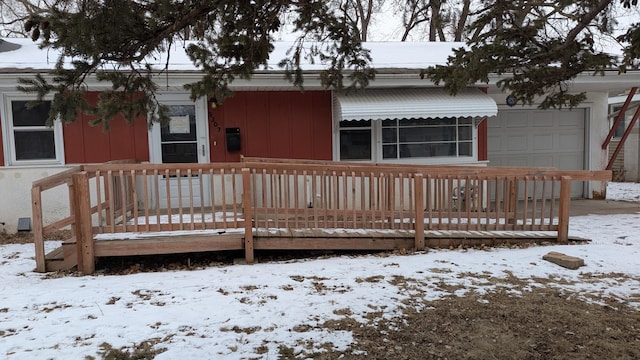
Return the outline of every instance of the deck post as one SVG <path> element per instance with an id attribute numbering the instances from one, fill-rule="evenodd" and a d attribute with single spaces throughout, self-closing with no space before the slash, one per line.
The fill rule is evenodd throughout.
<path id="1" fill-rule="evenodd" d="M 424 221 L 424 211 L 423 182 L 423 174 L 415 174 L 414 179 L 414 184 L 415 192 L 414 190 L 415 201 L 414 199 L 415 207 L 415 238 L 414 247 L 416 251 L 424 250 L 425 246 Z"/>
<path id="2" fill-rule="evenodd" d="M 42 200 L 41 202 L 41 186 L 34 186 L 31 191 L 32 203 L 33 231 L 35 248 L 36 270 L 38 272 L 46 272 L 45 253 L 43 231 Z"/>
<path id="3" fill-rule="evenodd" d="M 249 168 L 242 168 L 242 182 L 243 192 L 242 199 L 245 230 L 245 239 L 244 243 L 245 251 L 245 259 L 248 264 L 254 263 L 254 252 L 253 229 L 251 195 L 251 174 Z"/>
<path id="4" fill-rule="evenodd" d="M 89 179 L 87 172 L 83 171 L 72 175 L 73 187 L 75 194 L 74 199 L 76 231 L 76 236 L 78 263 L 78 270 L 86 274 L 92 274 L 95 270 L 94 244 L 92 231 L 91 210 L 90 198 Z"/>
<path id="5" fill-rule="evenodd" d="M 560 197 L 558 215 L 558 228 L 557 232 L 558 242 L 564 244 L 568 244 L 569 217 L 569 213 L 571 182 L 571 177 L 567 176 L 562 176 L 561 178 Z"/>

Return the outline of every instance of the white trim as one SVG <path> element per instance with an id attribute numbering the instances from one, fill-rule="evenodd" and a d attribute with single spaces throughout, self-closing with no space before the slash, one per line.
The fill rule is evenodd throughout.
<path id="1" fill-rule="evenodd" d="M 188 93 L 179 93 L 169 92 L 157 94 L 157 98 L 160 103 L 168 105 L 177 104 L 194 104 L 196 113 L 196 125 L 198 153 L 198 163 L 206 163 L 210 162 L 209 131 L 208 124 L 207 101 L 203 98 L 199 98 L 194 103 L 190 98 Z M 161 147 L 160 140 L 160 124 L 153 124 L 151 128 L 148 132 L 149 147 L 150 163 L 162 163 Z"/>
<path id="2" fill-rule="evenodd" d="M 383 159 L 382 146 L 382 121 L 371 121 L 371 142 L 372 146 L 371 153 L 371 160 L 347 160 L 354 162 L 373 162 L 378 163 L 401 164 L 457 165 L 470 164 L 478 164 L 478 131 L 477 126 L 471 126 L 472 132 L 472 156 L 450 157 L 422 157 L 395 159 Z M 334 145 L 333 148 L 333 161 L 340 161 L 340 124 L 339 117 L 336 117 L 334 112 L 333 123 L 333 132 L 332 136 Z"/>
<path id="3" fill-rule="evenodd" d="M 15 143 L 12 111 L 11 106 L 12 101 L 28 101 L 35 100 L 34 96 L 16 92 L 6 92 L 1 94 L 0 109 L 0 116 L 3 132 L 3 145 L 5 166 L 40 166 L 65 165 L 63 128 L 60 121 L 56 120 L 53 125 L 55 158 L 51 159 L 23 160 L 17 160 L 15 152 Z M 32 130 L 42 129 L 42 127 L 34 127 Z M 45 101 L 51 101 L 51 98 L 45 98 Z M 29 131 L 29 128 L 24 129 Z"/>
<path id="4" fill-rule="evenodd" d="M 433 118 L 448 118 L 489 117 L 496 116 L 498 111 L 496 103 L 493 98 L 476 88 L 467 88 L 459 91 L 454 97 L 441 88 L 401 88 L 397 89 L 367 89 L 355 92 L 335 93 L 335 102 L 336 112 L 341 120 L 371 120 Z"/>

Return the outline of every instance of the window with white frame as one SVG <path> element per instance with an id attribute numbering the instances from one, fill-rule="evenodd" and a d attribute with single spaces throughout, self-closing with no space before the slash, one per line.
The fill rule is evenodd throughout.
<path id="1" fill-rule="evenodd" d="M 31 102 L 32 98 L 17 96 L 13 97 L 5 96 L 4 109 L 2 118 L 5 131 L 6 164 L 14 165 L 59 164 L 63 163 L 62 128 L 58 121 L 51 127 L 46 126 L 46 122 L 51 106 L 51 101 L 45 101 L 34 106 Z"/>
<path id="2" fill-rule="evenodd" d="M 472 159 L 474 155 L 473 135 L 474 129 L 472 118 L 451 118 L 401 119 L 374 121 L 340 121 L 339 126 L 339 159 L 343 161 L 363 160 L 386 161 L 421 158 L 426 159 L 439 158 L 462 159 Z"/>

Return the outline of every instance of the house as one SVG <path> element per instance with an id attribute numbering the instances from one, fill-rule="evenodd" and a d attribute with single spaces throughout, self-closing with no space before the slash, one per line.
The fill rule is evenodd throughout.
<path id="1" fill-rule="evenodd" d="M 536 166 L 594 170 L 605 169 L 608 153 L 600 147 L 609 125 L 607 119 L 609 94 L 622 91 L 640 83 L 640 73 L 619 74 L 612 72 L 601 76 L 581 75 L 570 84 L 573 91 L 587 91 L 588 99 L 576 109 L 540 110 L 534 106 L 507 106 L 504 95 L 495 85 L 498 75 L 489 83 L 471 87 L 454 97 L 419 76 L 420 69 L 445 62 L 452 49 L 463 45 L 459 43 L 368 43 L 378 74 L 368 90 L 345 94 L 322 89 L 319 78 L 322 63 L 305 64 L 305 87 L 303 93 L 285 80 L 277 65 L 291 44 L 277 43 L 269 69 L 257 72 L 251 80 L 238 80 L 231 85 L 236 94 L 221 104 L 212 99 L 190 100 L 182 86 L 199 78 L 200 74 L 179 47 L 171 54 L 168 72 L 157 79 L 162 88 L 158 99 L 171 108 L 171 122 L 167 127 L 153 126 L 150 130 L 144 117 L 129 125 L 120 118 L 113 119 L 109 133 L 90 125 L 87 115 L 79 114 L 75 123 L 46 128 L 43 123 L 49 108 L 47 103 L 35 108 L 27 108 L 26 103 L 34 97 L 16 90 L 17 79 L 53 68 L 58 54 L 42 49 L 27 39 L 4 39 L 0 44 L 0 213 L 0 231 L 15 231 L 18 219 L 31 216 L 30 188 L 33 181 L 61 171 L 75 164 L 131 159 L 142 162 L 227 162 L 239 160 L 240 155 L 282 158 L 395 163 Z M 44 222 L 68 211 L 68 194 L 51 192 L 45 200 Z M 592 182 L 572 188 L 573 197 L 590 197 L 604 190 L 601 182 Z M 89 100 L 96 101 L 102 85 L 93 79 L 88 79 Z M 158 58 L 157 65 L 162 67 L 166 59 Z"/>

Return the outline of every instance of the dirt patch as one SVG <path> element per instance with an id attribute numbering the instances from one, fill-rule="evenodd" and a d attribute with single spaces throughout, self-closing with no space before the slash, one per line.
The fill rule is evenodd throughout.
<path id="1" fill-rule="evenodd" d="M 598 303 L 591 303 L 581 300 L 574 294 L 559 291 L 550 287 L 537 288 L 526 292 L 523 287 L 514 292 L 512 288 L 485 294 L 470 294 L 462 297 L 452 296 L 446 299 L 427 302 L 416 298 L 412 299 L 413 304 L 405 308 L 403 317 L 399 320 L 376 322 L 377 326 L 360 326 L 347 317 L 342 321 L 331 321 L 322 326 L 332 330 L 348 330 L 354 333 L 354 343 L 348 351 L 312 354 L 314 359 L 528 359 L 640 359 L 640 311 L 613 300 L 599 299 Z"/>
<path id="2" fill-rule="evenodd" d="M 19 232 L 11 234 L 0 232 L 0 245 L 9 244 L 18 244 L 33 243 L 33 232 Z M 44 240 L 63 240 L 67 239 L 71 237 L 71 230 L 59 230 L 58 231 L 54 231 L 44 234 Z"/>

